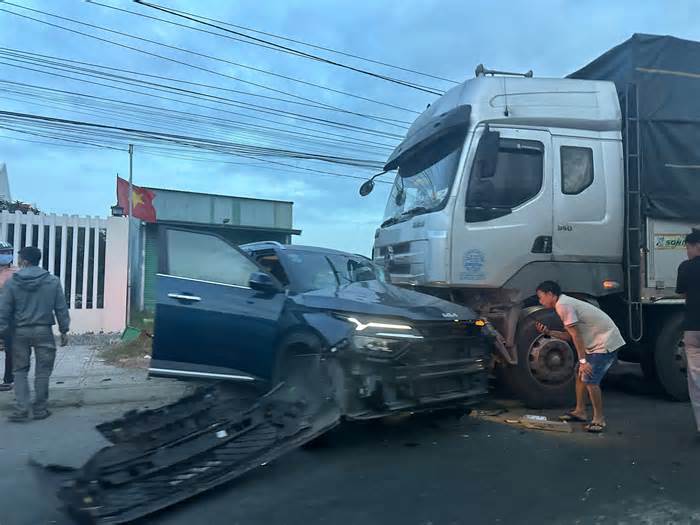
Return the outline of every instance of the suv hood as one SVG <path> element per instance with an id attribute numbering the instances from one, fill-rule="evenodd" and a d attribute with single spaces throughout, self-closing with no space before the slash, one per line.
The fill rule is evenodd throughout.
<path id="1" fill-rule="evenodd" d="M 395 317 L 418 321 L 473 320 L 477 318 L 473 310 L 432 296 L 374 280 L 353 283 L 335 288 L 329 288 L 307 292 L 289 297 L 298 304 L 304 307 L 386 317 Z"/>

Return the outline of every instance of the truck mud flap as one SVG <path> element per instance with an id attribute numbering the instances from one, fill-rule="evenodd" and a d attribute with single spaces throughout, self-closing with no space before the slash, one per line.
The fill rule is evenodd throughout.
<path id="1" fill-rule="evenodd" d="M 121 524 L 140 518 L 228 482 L 317 438 L 337 425 L 340 420 L 340 410 L 326 389 L 312 391 L 307 386 L 301 396 L 298 389 L 281 386 L 242 410 L 235 405 L 242 400 L 221 385 L 215 385 L 157 410 L 128 413 L 118 420 L 100 425 L 98 429 L 115 444 L 96 453 L 58 493 L 68 512 L 81 523 L 98 524 Z"/>

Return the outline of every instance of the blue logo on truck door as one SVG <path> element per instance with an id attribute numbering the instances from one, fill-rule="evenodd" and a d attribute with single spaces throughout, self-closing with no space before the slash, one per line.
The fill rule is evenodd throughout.
<path id="1" fill-rule="evenodd" d="M 460 280 L 483 280 L 485 276 L 484 270 L 485 256 L 483 252 L 477 249 L 473 249 L 465 252 L 463 256 L 463 270 L 460 274 Z"/>

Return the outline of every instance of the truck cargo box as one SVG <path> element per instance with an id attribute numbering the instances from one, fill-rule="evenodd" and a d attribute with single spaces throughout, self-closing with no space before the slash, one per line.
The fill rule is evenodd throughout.
<path id="1" fill-rule="evenodd" d="M 643 214 L 655 218 L 700 223 L 700 43 L 667 36 L 635 34 L 628 40 L 610 50 L 586 66 L 572 74 L 570 78 L 614 81 L 616 85 L 624 118 L 630 86 L 634 86 L 638 103 L 640 163 Z M 629 107 L 635 102 L 630 94 Z"/>

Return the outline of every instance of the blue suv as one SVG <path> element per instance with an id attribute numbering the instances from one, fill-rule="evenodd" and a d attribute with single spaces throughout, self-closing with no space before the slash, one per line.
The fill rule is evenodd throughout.
<path id="1" fill-rule="evenodd" d="M 487 395 L 488 339 L 482 331 L 484 324 L 470 309 L 424 294 L 392 285 L 382 270 L 365 257 L 321 248 L 265 242 L 236 246 L 221 237 L 205 232 L 163 226 L 160 233 L 161 240 L 151 375 L 251 382 L 268 389 L 285 380 L 293 369 L 324 371 L 342 415 L 350 419 L 377 418 L 398 411 L 414 411 L 474 403 Z"/>

